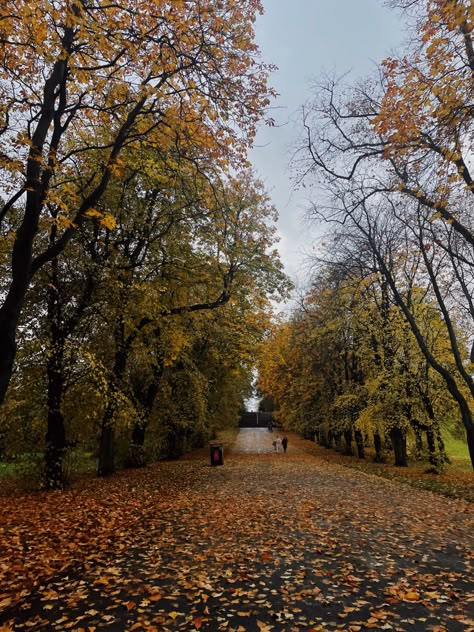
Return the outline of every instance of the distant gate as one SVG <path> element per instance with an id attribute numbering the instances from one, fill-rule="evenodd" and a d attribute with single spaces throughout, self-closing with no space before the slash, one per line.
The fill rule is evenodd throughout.
<path id="1" fill-rule="evenodd" d="M 266 429 L 271 421 L 273 424 L 272 414 L 267 412 L 247 412 L 242 414 L 240 420 L 239 427 L 243 428 L 248 427 L 256 428 L 260 427 Z"/>

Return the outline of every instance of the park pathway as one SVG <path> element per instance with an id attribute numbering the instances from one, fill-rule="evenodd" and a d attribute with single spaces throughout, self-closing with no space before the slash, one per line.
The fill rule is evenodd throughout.
<path id="1" fill-rule="evenodd" d="M 277 429 L 272 432 L 265 428 L 241 428 L 235 441 L 230 447 L 230 454 L 246 453 L 257 454 L 275 452 L 272 443 L 279 435 L 280 439 L 284 434 Z M 305 450 L 299 441 L 298 446 L 293 448 L 293 454 L 300 453 Z"/>
<path id="2" fill-rule="evenodd" d="M 449 499 L 372 476 L 319 459 L 313 444 L 290 434 L 288 454 L 274 453 L 271 443 L 275 433 L 257 429 L 242 429 L 233 445 L 225 445 L 223 467 L 210 467 L 208 450 L 199 451 L 177 462 L 157 464 L 144 471 L 122 473 L 106 481 L 91 481 L 74 496 L 56 495 L 56 515 L 42 513 L 38 520 L 65 520 L 61 508 L 66 500 L 77 502 L 76 515 L 87 505 L 87 493 L 113 500 L 122 515 L 121 526 L 107 537 L 84 539 L 70 564 L 49 581 L 42 581 L 0 614 L 0 632 L 15 630 L 72 630 L 80 632 L 144 630 L 171 631 L 283 632 L 387 630 L 421 632 L 474 632 L 473 506 L 467 502 Z M 34 550 L 35 542 L 23 534 L 23 541 Z M 8 514 L 4 514 L 3 534 L 8 533 Z"/>

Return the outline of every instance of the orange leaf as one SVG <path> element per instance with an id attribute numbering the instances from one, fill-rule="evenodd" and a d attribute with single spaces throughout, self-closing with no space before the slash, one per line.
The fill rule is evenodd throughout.
<path id="1" fill-rule="evenodd" d="M 162 597 L 161 593 L 155 593 L 157 594 L 152 594 L 147 597 L 148 600 L 154 602 L 160 600 Z"/>

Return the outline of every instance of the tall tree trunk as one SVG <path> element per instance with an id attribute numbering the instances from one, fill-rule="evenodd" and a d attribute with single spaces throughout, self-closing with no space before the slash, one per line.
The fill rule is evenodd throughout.
<path id="1" fill-rule="evenodd" d="M 390 434 L 391 441 L 395 457 L 395 466 L 402 467 L 407 467 L 406 437 L 406 435 L 400 428 L 396 427 L 391 429 Z"/>
<path id="2" fill-rule="evenodd" d="M 47 363 L 47 400 L 48 412 L 45 457 L 45 485 L 47 489 L 59 489 L 64 487 L 65 483 L 63 464 L 66 446 L 66 434 L 64 420 L 61 408 L 64 390 L 64 354 L 63 341 L 58 340 L 54 345 Z"/>
<path id="3" fill-rule="evenodd" d="M 327 433 L 324 429 L 319 429 L 318 432 L 318 443 L 323 447 L 328 447 L 328 440 Z"/>
<path id="4" fill-rule="evenodd" d="M 468 447 L 472 465 L 474 470 L 474 432 L 469 429 L 471 428 L 466 427 L 466 435 Z"/>
<path id="5" fill-rule="evenodd" d="M 364 441 L 362 433 L 360 430 L 355 430 L 354 434 L 357 447 L 358 457 L 362 459 L 366 458 L 365 457 L 365 454 Z"/>
<path id="6" fill-rule="evenodd" d="M 143 447 L 145 439 L 146 423 L 144 420 L 138 420 L 134 425 L 132 432 L 132 436 L 131 440 L 133 445 Z"/>
<path id="7" fill-rule="evenodd" d="M 426 434 L 428 450 L 428 457 L 430 464 L 434 467 L 438 467 L 438 459 L 436 451 L 435 435 L 432 427 L 428 426 L 426 429 Z"/>
<path id="8" fill-rule="evenodd" d="M 423 456 L 423 447 L 422 430 L 419 424 L 412 421 L 412 425 L 415 437 L 415 446 L 416 458 L 419 459 Z"/>
<path id="9" fill-rule="evenodd" d="M 0 310 L 0 349 L 2 350 L 0 354 L 0 405 L 4 401 L 12 375 L 14 361 L 16 354 L 17 347 L 16 340 L 16 330 L 18 317 L 10 315 L 7 310 Z"/>
<path id="10" fill-rule="evenodd" d="M 335 440 L 335 446 L 337 449 L 337 442 L 338 438 L 340 442 L 340 438 L 337 436 L 335 436 L 332 430 L 328 430 L 327 435 L 327 446 L 325 447 L 331 448 L 333 447 L 333 443 Z"/>
<path id="11" fill-rule="evenodd" d="M 68 299 L 64 294 L 59 272 L 58 258 L 51 260 L 51 275 L 48 287 L 48 297 L 47 304 L 51 349 L 47 364 L 47 384 L 48 426 L 46 436 L 45 465 L 45 484 L 48 489 L 62 488 L 66 484 L 64 468 L 64 458 L 67 445 L 65 423 L 61 408 L 65 392 L 66 382 L 65 351 L 66 341 L 76 328 L 85 310 L 89 305 L 94 285 L 94 278 L 89 273 L 82 287 L 82 292 L 69 318 L 65 318 L 63 309 Z M 56 229 L 54 226 L 50 238 L 50 243 L 54 244 Z"/>
<path id="12" fill-rule="evenodd" d="M 439 423 L 436 422 L 435 427 L 435 432 L 436 438 L 438 445 L 438 449 L 445 463 L 451 463 L 449 456 L 447 454 L 445 444 L 442 435 Z"/>
<path id="13" fill-rule="evenodd" d="M 16 330 L 32 275 L 33 241 L 38 230 L 39 220 L 49 182 L 53 174 L 50 164 L 44 170 L 43 151 L 45 142 L 51 130 L 51 124 L 55 116 L 61 113 L 61 104 L 57 107 L 57 100 L 60 93 L 59 86 L 65 83 L 67 76 L 67 54 L 74 38 L 74 29 L 67 27 L 64 32 L 62 40 L 63 53 L 60 59 L 54 62 L 50 74 L 44 84 L 41 105 L 35 127 L 32 131 L 31 143 L 26 164 L 25 201 L 25 208 L 21 224 L 16 232 L 11 261 L 11 283 L 0 311 L 0 405 L 4 401 L 11 377 L 16 351 Z"/>
<path id="14" fill-rule="evenodd" d="M 145 436 L 148 420 L 141 414 L 136 420 L 132 432 L 131 441 L 126 462 L 126 466 L 130 468 L 142 468 L 146 466 L 146 459 L 144 446 L 145 440 Z"/>
<path id="15" fill-rule="evenodd" d="M 438 466 L 437 462 L 440 458 L 443 463 L 449 462 L 449 458 L 447 455 L 444 442 L 441 435 L 440 425 L 435 416 L 435 415 L 431 399 L 427 392 L 421 392 L 422 402 L 428 417 L 430 419 L 431 425 L 426 430 L 428 446 L 430 455 L 430 463 L 434 466 Z M 439 455 L 436 457 L 435 437 L 437 439 Z"/>
<path id="16" fill-rule="evenodd" d="M 375 452 L 374 462 L 382 463 L 383 461 L 382 448 L 382 440 L 380 435 L 379 432 L 374 432 L 373 436 L 374 440 L 374 444 Z"/>
<path id="17" fill-rule="evenodd" d="M 343 434 L 344 434 L 345 445 L 344 454 L 350 456 L 354 455 L 353 454 L 352 443 L 353 436 L 352 435 L 352 429 L 348 429 L 350 430 L 345 430 Z"/>
<path id="18" fill-rule="evenodd" d="M 82 286 L 82 291 L 69 317 L 65 319 L 64 308 L 68 301 L 68 297 L 64 293 L 64 288 L 61 282 L 58 259 L 54 258 L 51 262 L 51 267 L 49 281 L 47 288 L 47 311 L 49 327 L 50 352 L 48 357 L 46 369 L 47 373 L 47 400 L 48 412 L 45 457 L 45 485 L 47 489 L 55 489 L 64 487 L 66 483 L 63 465 L 67 442 L 65 424 L 61 408 L 66 386 L 65 353 L 66 341 L 76 328 L 85 310 L 90 302 L 94 285 L 93 275 L 88 274 Z M 50 235 L 50 244 L 54 245 L 56 237 L 57 227 L 53 225 Z"/>
<path id="19" fill-rule="evenodd" d="M 99 477 L 104 477 L 113 474 L 115 470 L 114 453 L 114 438 L 113 415 L 110 411 L 108 415 L 104 415 L 102 423 L 99 447 L 99 453 L 97 473 Z"/>
<path id="20" fill-rule="evenodd" d="M 58 261 L 56 257 L 51 263 L 51 276 L 47 291 L 47 311 L 49 327 L 50 349 L 47 364 L 47 406 L 48 410 L 45 455 L 45 485 L 47 489 L 61 489 L 65 484 L 63 466 L 66 444 L 66 434 L 64 420 L 61 409 L 64 392 L 65 380 L 64 355 L 65 347 L 65 339 L 62 327 L 62 309 L 59 278 Z M 50 243 L 54 242 L 57 227 L 53 227 L 50 237 Z"/>
<path id="21" fill-rule="evenodd" d="M 463 398 L 458 400 L 458 404 L 460 408 L 462 421 L 465 428 L 469 454 L 470 456 L 472 468 L 474 469 L 474 425 L 472 415 L 467 401 Z"/>
<path id="22" fill-rule="evenodd" d="M 142 413 L 136 420 L 132 433 L 128 464 L 132 467 L 145 467 L 146 461 L 144 447 L 146 430 L 148 425 L 161 382 L 164 371 L 164 363 L 162 359 L 153 364 L 153 379 L 146 389 L 143 389 L 140 384 L 136 391 L 136 396 L 142 408 Z"/>
<path id="23" fill-rule="evenodd" d="M 118 386 L 122 380 L 125 371 L 127 359 L 127 351 L 120 343 L 116 351 L 111 381 L 109 385 L 108 402 L 102 419 L 97 473 L 100 477 L 108 476 L 114 473 L 115 469 L 114 455 L 115 449 L 114 440 L 115 436 L 114 427 L 114 420 L 117 402 Z M 123 322 L 118 326 L 123 328 Z"/>
<path id="24" fill-rule="evenodd" d="M 168 451 L 167 458 L 172 459 L 176 459 L 183 455 L 183 437 L 179 434 L 175 428 L 170 428 L 168 432 Z"/>

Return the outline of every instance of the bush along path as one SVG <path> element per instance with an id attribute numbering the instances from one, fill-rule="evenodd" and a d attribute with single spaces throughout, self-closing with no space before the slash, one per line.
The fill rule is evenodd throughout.
<path id="1" fill-rule="evenodd" d="M 0 513 L 0 630 L 72 630 L 80 632 L 135 630 L 272 631 L 390 630 L 474 632 L 473 551 L 474 505 L 415 489 L 321 460 L 311 452 L 311 444 L 290 435 L 288 454 L 273 453 L 271 432 L 247 429 L 240 433 L 232 450 L 225 450 L 223 467 L 210 467 L 206 449 L 179 461 L 158 464 L 142 471 L 124 472 L 108 480 L 89 480 L 73 491 L 4 499 Z"/>

